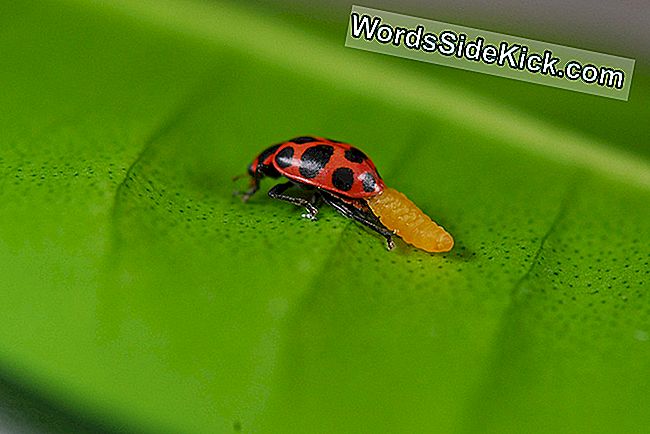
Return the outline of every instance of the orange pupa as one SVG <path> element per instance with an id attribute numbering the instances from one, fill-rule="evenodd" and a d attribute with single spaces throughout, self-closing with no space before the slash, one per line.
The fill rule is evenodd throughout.
<path id="1" fill-rule="evenodd" d="M 389 187 L 385 187 L 383 191 L 376 195 L 365 199 L 372 212 L 379 218 L 382 224 L 409 244 L 428 252 L 446 252 L 451 250 L 454 244 L 453 237 L 441 226 L 436 223 L 402 193 Z"/>

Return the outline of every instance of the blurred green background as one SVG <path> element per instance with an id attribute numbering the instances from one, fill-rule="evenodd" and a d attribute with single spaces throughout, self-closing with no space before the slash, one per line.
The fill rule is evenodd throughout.
<path id="1" fill-rule="evenodd" d="M 303 4 L 123 1 L 114 2 L 32 1 L 1 5 L 0 177 L 0 428 L 10 432 L 297 432 L 438 432 L 442 433 L 513 432 L 640 432 L 650 423 L 650 303 L 648 299 L 650 272 L 650 70 L 641 46 L 611 53 L 638 58 L 629 103 L 344 48 L 348 5 L 334 2 L 327 8 Z M 457 246 L 448 254 L 430 255 L 401 243 L 388 253 L 379 237 L 326 208 L 316 223 L 300 218 L 300 210 L 260 194 L 245 205 L 231 195 L 240 185 L 231 182 L 266 145 L 307 133 L 355 143 L 372 157 L 388 184 L 404 192 L 455 236 Z M 534 27 L 516 34 L 596 50 L 592 45 Z M 452 21 L 455 14 L 431 11 L 415 4 L 396 11 Z M 500 28 L 475 15 L 460 23 L 515 34 L 512 20 Z"/>

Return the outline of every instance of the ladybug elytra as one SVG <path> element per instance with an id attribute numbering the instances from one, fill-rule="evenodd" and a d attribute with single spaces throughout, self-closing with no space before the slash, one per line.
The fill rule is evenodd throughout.
<path id="1" fill-rule="evenodd" d="M 449 251 L 453 245 L 453 238 L 414 205 L 406 196 L 386 186 L 372 161 L 360 150 L 349 144 L 319 137 L 302 136 L 269 147 L 257 156 L 248 167 L 250 178 L 250 188 L 242 194 L 242 200 L 246 201 L 258 191 L 261 179 L 265 177 L 278 178 L 283 175 L 290 181 L 273 186 L 268 193 L 270 197 L 289 202 L 306 209 L 303 217 L 316 220 L 319 206 L 324 202 L 346 217 L 353 219 L 385 237 L 389 251 L 395 246 L 391 236 L 397 235 L 410 244 L 430 252 Z M 285 192 L 294 186 L 313 192 L 308 198 L 290 195 Z"/>

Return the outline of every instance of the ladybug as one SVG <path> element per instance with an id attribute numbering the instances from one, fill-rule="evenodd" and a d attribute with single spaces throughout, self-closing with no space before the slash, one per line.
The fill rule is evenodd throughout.
<path id="1" fill-rule="evenodd" d="M 428 251 L 449 251 L 454 244 L 451 236 L 421 211 L 401 193 L 386 186 L 373 162 L 361 150 L 347 143 L 320 137 L 302 136 L 269 147 L 259 154 L 247 168 L 251 187 L 241 194 L 244 203 L 259 190 L 260 182 L 264 177 L 277 178 L 284 176 L 288 181 L 274 186 L 267 192 L 270 197 L 304 207 L 306 211 L 302 216 L 316 221 L 320 205 L 324 202 L 344 216 L 355 220 L 384 237 L 389 251 L 394 247 L 393 236 L 398 235 L 411 244 Z M 292 186 L 311 192 L 307 197 L 286 194 Z"/>

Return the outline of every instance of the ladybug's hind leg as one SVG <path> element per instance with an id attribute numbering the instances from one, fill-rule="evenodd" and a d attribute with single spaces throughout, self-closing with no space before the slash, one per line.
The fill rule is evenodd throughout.
<path id="1" fill-rule="evenodd" d="M 295 205 L 300 206 L 305 208 L 307 212 L 301 215 L 302 217 L 307 218 L 313 221 L 317 220 L 317 215 L 319 211 L 317 206 L 319 198 L 313 196 L 312 200 L 304 198 L 292 196 L 285 194 L 285 191 L 289 188 L 294 185 L 291 181 L 285 183 L 276 185 L 268 191 L 268 195 L 272 198 L 289 202 Z"/>
<path id="2" fill-rule="evenodd" d="M 386 240 L 388 250 L 392 250 L 394 247 L 394 243 L 392 237 L 395 234 L 387 228 L 379 221 L 375 215 L 368 211 L 364 211 L 343 200 L 338 197 L 324 191 L 321 191 L 321 195 L 324 201 L 341 214 L 348 218 L 353 219 L 364 225 L 383 236 Z"/>

